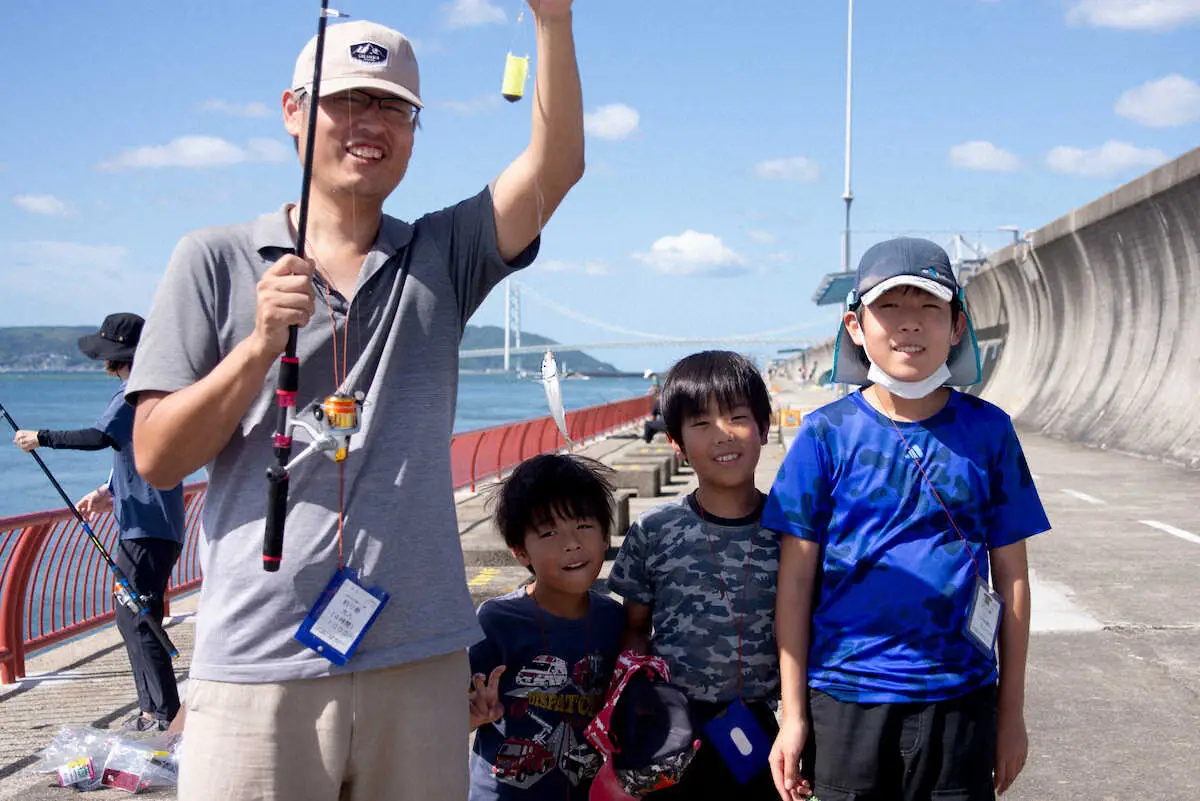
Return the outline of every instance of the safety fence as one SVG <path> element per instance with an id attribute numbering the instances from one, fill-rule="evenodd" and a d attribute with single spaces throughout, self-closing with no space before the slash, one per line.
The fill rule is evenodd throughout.
<path id="1" fill-rule="evenodd" d="M 0 519 L 0 683 L 9 684 L 25 677 L 25 656 L 110 623 L 115 619 L 112 578 L 102 557 L 88 540 L 82 526 L 68 509 L 58 509 Z M 550 416 L 455 435 L 450 442 L 454 489 L 475 488 L 481 480 L 499 475 L 530 456 L 562 449 L 566 444 Z M 645 418 L 652 409 L 652 397 L 642 396 L 567 413 L 568 433 L 577 444 L 593 440 Z M 197 549 L 201 534 L 201 515 L 208 484 L 202 482 L 185 486 L 186 541 L 168 587 L 167 600 L 198 588 L 202 579 Z M 105 514 L 94 523 L 93 531 L 111 554 L 116 554 L 119 534 L 114 516 Z"/>
<path id="2" fill-rule="evenodd" d="M 534 455 L 554 451 L 567 446 L 553 418 L 548 416 L 506 425 L 457 434 L 451 442 L 452 475 L 455 488 L 475 488 L 480 480 L 496 476 Z M 647 417 L 652 411 L 653 397 L 647 395 L 568 412 L 565 420 L 568 434 L 575 443 L 584 443 L 610 433 L 616 429 Z"/>

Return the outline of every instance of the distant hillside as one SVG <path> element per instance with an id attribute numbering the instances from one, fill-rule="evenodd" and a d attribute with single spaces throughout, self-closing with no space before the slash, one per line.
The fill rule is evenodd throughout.
<path id="1" fill-rule="evenodd" d="M 502 348 L 504 344 L 504 328 L 497 326 L 479 326 L 467 325 L 461 344 L 461 350 Z M 571 351 L 555 355 L 559 366 L 573 372 L 599 373 L 606 372 L 618 372 L 617 368 L 610 364 L 602 362 L 584 353 Z M 463 359 L 460 364 L 463 370 L 503 370 L 503 356 L 489 357 Z M 541 353 L 510 357 L 516 360 L 515 366 L 530 370 L 539 369 L 542 357 Z M 552 340 L 526 331 L 521 331 L 521 346 L 546 345 L 552 346 L 559 343 Z"/>
<path id="2" fill-rule="evenodd" d="M 81 326 L 65 327 L 44 326 L 40 327 L 0 327 L 0 370 L 15 371 L 103 370 L 102 363 L 90 360 L 81 353 L 78 347 L 78 338 L 97 331 L 97 326 Z"/>
<path id="3" fill-rule="evenodd" d="M 0 327 L 0 371 L 46 371 L 101 370 L 102 364 L 88 359 L 78 350 L 77 339 L 95 331 L 95 326 L 45 327 Z M 477 326 L 467 325 L 461 348 L 466 349 L 503 347 L 503 328 L 496 326 Z M 559 364 L 572 371 L 585 372 L 617 372 L 615 367 L 579 352 L 568 352 L 558 356 Z M 463 359 L 462 368 L 470 370 L 503 369 L 503 357 Z M 533 371 L 539 368 L 542 356 L 538 354 L 516 357 L 517 365 Z M 522 332 L 521 345 L 555 345 L 552 340 L 527 332 Z"/>

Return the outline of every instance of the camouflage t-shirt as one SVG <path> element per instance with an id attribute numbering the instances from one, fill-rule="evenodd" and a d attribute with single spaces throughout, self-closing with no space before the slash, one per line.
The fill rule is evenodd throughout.
<path id="1" fill-rule="evenodd" d="M 733 521 L 702 513 L 691 495 L 647 511 L 631 526 L 612 569 L 608 585 L 627 600 L 652 607 L 653 632 L 650 652 L 666 659 L 673 680 L 695 700 L 724 703 L 738 698 L 739 617 L 741 621 L 743 697 L 749 701 L 777 698 L 779 683 L 778 655 L 773 626 L 779 546 L 776 534 L 760 527 L 762 504 L 753 515 Z"/>

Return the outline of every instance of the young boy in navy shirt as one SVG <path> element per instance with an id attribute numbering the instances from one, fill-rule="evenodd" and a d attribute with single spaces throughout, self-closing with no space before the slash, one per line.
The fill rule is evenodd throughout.
<path id="1" fill-rule="evenodd" d="M 895 238 L 865 252 L 835 348 L 834 382 L 869 385 L 806 416 L 779 473 L 763 513 L 763 525 L 782 533 L 776 626 L 781 659 L 782 725 L 770 758 L 775 782 L 782 798 L 803 798 L 809 785 L 821 801 L 854 799 L 990 801 L 1008 788 L 1024 766 L 1029 746 L 1023 714 L 1030 603 L 1025 539 L 1050 528 L 1009 416 L 988 402 L 947 388 L 974 384 L 981 379 L 978 352 L 959 286 L 944 251 L 933 242 Z"/>
<path id="2" fill-rule="evenodd" d="M 494 520 L 514 556 L 535 576 L 530 585 L 482 603 L 477 616 L 486 638 L 469 649 L 473 683 L 470 693 L 470 719 L 476 735 L 470 760 L 470 801 L 515 800 L 585 801 L 603 759 L 584 738 L 584 730 L 602 707 L 619 650 L 624 626 L 622 605 L 591 588 L 604 563 L 613 523 L 611 469 L 589 458 L 549 453 L 525 461 L 497 488 Z"/>

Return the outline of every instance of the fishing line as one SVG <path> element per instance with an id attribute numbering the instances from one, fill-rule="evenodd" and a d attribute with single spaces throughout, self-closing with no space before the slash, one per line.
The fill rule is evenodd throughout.
<path id="1" fill-rule="evenodd" d="M 105 547 L 40 456 L 34 451 L 29 451 L 29 455 L 33 457 L 60 496 L 66 506 L 73 514 L 82 527 L 91 544 L 95 547 L 113 574 L 115 584 L 113 594 L 116 601 L 138 617 L 139 622 L 144 622 L 166 652 L 174 659 L 179 653 L 178 649 L 174 646 L 158 621 L 148 615 L 150 596 L 138 593 L 132 584 L 115 562 Z M 0 402 L 0 413 L 15 432 L 21 430 Z"/>
<path id="2" fill-rule="evenodd" d="M 501 92 L 504 99 L 512 103 L 518 102 L 524 95 L 525 87 L 530 69 L 530 58 L 528 44 L 523 48 L 519 46 L 518 39 L 524 39 L 523 32 L 523 24 L 525 12 L 524 0 L 518 0 L 521 4 L 513 29 L 510 35 L 510 45 L 508 49 L 503 76 Z M 527 53 L 523 56 L 518 56 L 513 52 L 523 50 Z"/>

